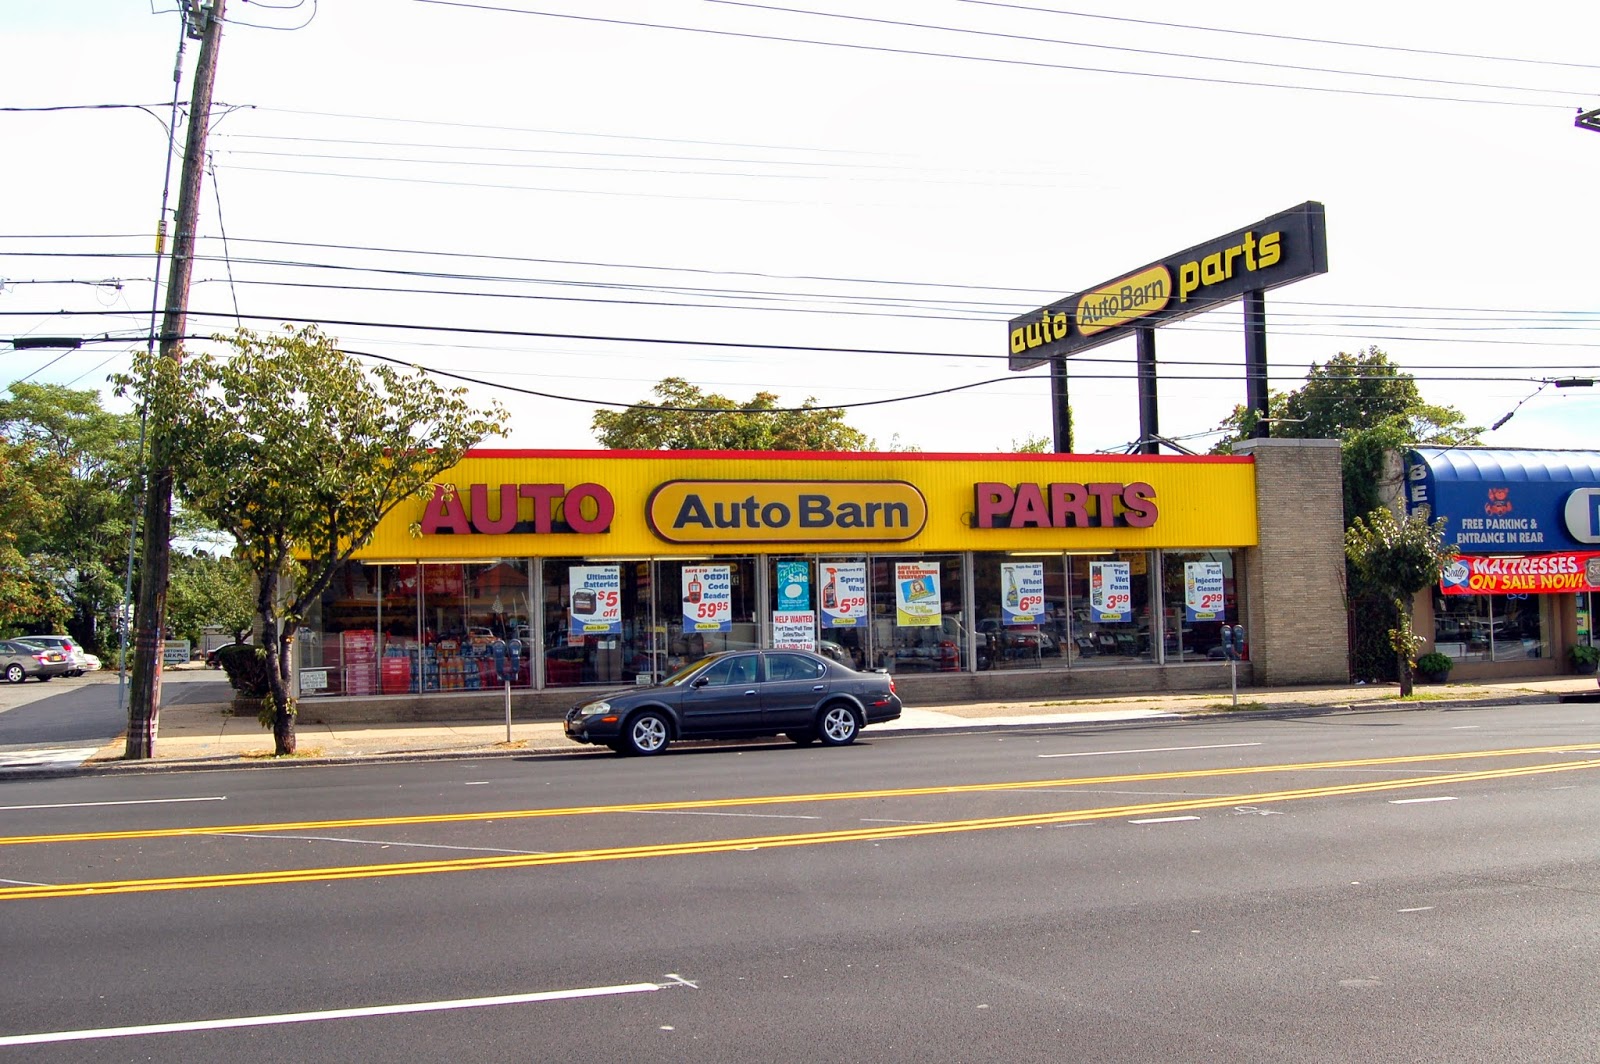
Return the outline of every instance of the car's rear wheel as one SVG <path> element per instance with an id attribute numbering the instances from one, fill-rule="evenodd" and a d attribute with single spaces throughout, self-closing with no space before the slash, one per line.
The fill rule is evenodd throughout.
<path id="1" fill-rule="evenodd" d="M 830 746 L 840 746 L 849 744 L 855 740 L 859 731 L 859 723 L 854 711 L 845 705 L 835 704 L 824 708 L 819 719 L 817 734 L 822 744 Z"/>
<path id="2" fill-rule="evenodd" d="M 637 714 L 628 721 L 624 732 L 622 745 L 624 753 L 641 756 L 657 755 L 666 748 L 670 740 L 670 728 L 668 720 L 660 713 L 650 709 Z"/>
<path id="3" fill-rule="evenodd" d="M 17 664 L 12 664 L 6 668 L 5 677 L 7 682 L 15 684 L 23 682 L 27 676 L 21 665 Z"/>
<path id="4" fill-rule="evenodd" d="M 816 731 L 807 729 L 787 732 L 786 737 L 792 742 L 800 746 L 807 746 L 817 741 L 818 735 Z"/>

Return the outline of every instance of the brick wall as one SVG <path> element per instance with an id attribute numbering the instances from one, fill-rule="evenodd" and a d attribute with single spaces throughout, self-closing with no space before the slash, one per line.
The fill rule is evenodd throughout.
<path id="1" fill-rule="evenodd" d="M 1242 552 L 1247 631 L 1256 684 L 1268 685 L 1348 682 L 1348 632 L 1343 590 L 1344 573 L 1342 491 L 1339 440 L 1259 439 L 1235 446 L 1236 453 L 1253 454 L 1256 464 L 1256 502 L 1260 544 Z"/>

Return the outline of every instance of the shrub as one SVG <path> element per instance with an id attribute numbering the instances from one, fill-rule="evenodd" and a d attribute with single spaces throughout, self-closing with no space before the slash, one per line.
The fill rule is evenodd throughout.
<path id="1" fill-rule="evenodd" d="M 1586 671 L 1592 671 L 1600 662 L 1600 651 L 1591 645 L 1575 644 L 1569 647 L 1569 657 L 1574 667 Z"/>
<path id="2" fill-rule="evenodd" d="M 263 697 L 270 692 L 269 678 L 265 652 L 255 645 L 235 643 L 220 647 L 216 653 L 218 661 L 225 672 L 233 689 L 249 697 Z"/>
<path id="3" fill-rule="evenodd" d="M 1447 675 L 1453 665 L 1453 659 L 1446 655 L 1435 651 L 1420 656 L 1416 662 L 1416 669 L 1419 673 L 1427 675 Z"/>

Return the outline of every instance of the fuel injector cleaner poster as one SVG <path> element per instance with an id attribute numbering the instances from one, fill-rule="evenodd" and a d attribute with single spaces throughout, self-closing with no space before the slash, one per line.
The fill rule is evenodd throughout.
<path id="1" fill-rule="evenodd" d="M 1211 621 L 1219 619 L 1224 609 L 1224 577 L 1222 564 L 1218 562 L 1185 562 L 1185 589 L 1186 621 Z"/>
<path id="2" fill-rule="evenodd" d="M 1130 565 L 1126 562 L 1090 562 L 1090 589 L 1089 594 L 1092 620 L 1097 623 L 1125 622 L 1131 620 L 1131 584 Z"/>
<path id="3" fill-rule="evenodd" d="M 1030 563 L 1001 563 L 1003 623 L 1007 625 L 1033 625 L 1039 623 L 1044 599 L 1044 566 L 1042 562 Z"/>
<path id="4" fill-rule="evenodd" d="M 570 631 L 573 636 L 596 634 L 618 634 L 621 630 L 620 566 L 577 566 L 569 568 L 570 599 L 569 604 Z"/>
<path id="5" fill-rule="evenodd" d="M 940 626 L 942 613 L 939 564 L 920 562 L 895 562 L 896 622 L 898 626 Z"/>
<path id="6" fill-rule="evenodd" d="M 702 632 L 716 631 L 725 632 L 731 630 L 731 570 L 729 566 L 708 565 L 704 566 L 684 566 L 682 573 L 684 630 Z"/>
<path id="7" fill-rule="evenodd" d="M 826 628 L 865 627 L 867 615 L 867 579 L 865 562 L 822 562 L 819 567 L 821 576 L 819 596 L 822 614 L 822 625 Z"/>

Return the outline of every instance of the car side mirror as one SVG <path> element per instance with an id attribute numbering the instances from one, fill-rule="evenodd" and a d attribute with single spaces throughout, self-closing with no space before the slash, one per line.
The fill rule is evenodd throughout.
<path id="1" fill-rule="evenodd" d="M 691 686 L 697 688 L 708 685 L 709 680 L 706 676 L 702 675 L 692 681 Z"/>

